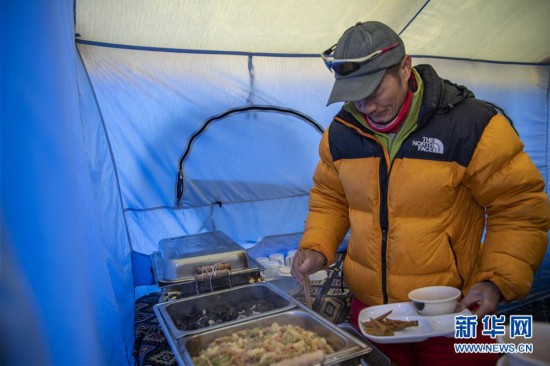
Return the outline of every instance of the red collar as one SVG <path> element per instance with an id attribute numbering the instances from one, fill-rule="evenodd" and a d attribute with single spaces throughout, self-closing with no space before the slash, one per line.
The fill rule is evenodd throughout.
<path id="1" fill-rule="evenodd" d="M 383 127 L 379 127 L 380 125 L 373 121 L 365 114 L 365 120 L 367 124 L 373 131 L 381 133 L 396 133 L 404 122 L 409 111 L 412 100 L 413 94 L 411 89 L 416 90 L 416 81 L 413 73 L 412 72 L 410 86 L 408 90 L 406 98 L 403 105 L 400 110 L 396 116 L 392 121 L 387 124 L 384 124 Z"/>
<path id="2" fill-rule="evenodd" d="M 404 103 L 396 117 L 392 121 L 387 124 L 384 124 L 383 127 L 376 127 L 380 125 L 373 121 L 365 114 L 365 119 L 367 124 L 370 128 L 376 132 L 383 133 L 396 133 L 399 129 L 405 120 L 411 104 L 413 92 L 409 89 Z"/>

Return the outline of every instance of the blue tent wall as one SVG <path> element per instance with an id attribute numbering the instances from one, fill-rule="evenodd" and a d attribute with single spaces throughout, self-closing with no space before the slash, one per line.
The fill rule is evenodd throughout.
<path id="1" fill-rule="evenodd" d="M 113 166 L 101 122 L 101 117 L 74 44 L 73 1 L 21 2 L 3 2 L 1 6 L 2 63 L 1 162 L 2 243 L 0 270 L 0 364 L 100 365 L 132 364 L 133 288 L 128 244 Z"/>
<path id="2" fill-rule="evenodd" d="M 328 107 L 324 105 L 333 82 L 333 76 L 316 57 L 268 57 L 188 52 L 181 50 L 135 49 L 113 45 L 78 44 L 97 97 L 114 152 L 120 178 L 123 204 L 133 251 L 148 255 L 157 248 L 158 242 L 164 238 L 195 234 L 199 232 L 221 230 L 242 245 L 251 245 L 260 237 L 301 231 L 307 211 L 307 192 L 312 183 L 311 178 L 317 159 L 316 153 L 319 136 L 304 124 L 275 120 L 264 115 L 242 113 L 214 124 L 196 141 L 184 167 L 185 187 L 182 207 L 174 207 L 177 163 L 187 143 L 205 120 L 246 103 L 248 98 L 257 103 L 279 105 L 304 112 L 326 127 L 339 107 L 338 103 Z M 511 118 L 525 144 L 525 148 L 544 177 L 548 177 L 548 91 L 550 67 L 546 65 L 517 64 L 434 58 L 413 55 L 413 63 L 432 63 L 440 76 L 469 87 L 478 97 L 500 105 Z M 535 282 L 534 294 L 549 293 L 548 254 Z M 254 72 L 253 85 L 247 65 L 253 65 Z M 280 151 L 292 151 L 286 159 Z M 291 156 L 308 157 L 299 161 Z M 271 175 L 267 170 L 276 166 Z"/>

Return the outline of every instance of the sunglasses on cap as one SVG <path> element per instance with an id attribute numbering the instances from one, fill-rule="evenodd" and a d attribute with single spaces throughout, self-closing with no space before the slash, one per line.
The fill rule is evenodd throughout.
<path id="1" fill-rule="evenodd" d="M 321 56 L 325 64 L 329 70 L 332 70 L 338 74 L 344 76 L 352 73 L 358 70 L 362 65 L 391 50 L 399 46 L 398 42 L 383 48 L 363 57 L 351 59 L 334 59 L 333 53 L 336 47 L 336 44 L 322 53 Z"/>

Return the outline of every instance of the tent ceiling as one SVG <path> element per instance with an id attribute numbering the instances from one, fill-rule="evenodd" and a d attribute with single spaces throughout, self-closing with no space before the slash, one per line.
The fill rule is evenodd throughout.
<path id="1" fill-rule="evenodd" d="M 311 0 L 133 0 L 76 0 L 76 31 L 82 40 L 133 46 L 206 51 L 231 51 L 257 53 L 307 54 L 315 55 L 335 43 L 344 30 L 358 21 L 375 20 L 385 22 L 401 34 L 410 54 L 441 57 L 451 57 L 495 61 L 536 63 L 549 62 L 550 51 L 548 14 L 550 14 L 550 0 L 466 0 L 462 1 L 444 0 L 349 0 L 345 1 Z"/>

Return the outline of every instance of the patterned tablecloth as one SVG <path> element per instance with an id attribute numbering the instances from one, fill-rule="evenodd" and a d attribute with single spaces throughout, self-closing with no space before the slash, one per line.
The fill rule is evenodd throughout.
<path id="1" fill-rule="evenodd" d="M 153 306 L 158 303 L 161 296 L 161 292 L 154 292 L 140 298 L 136 301 L 135 308 L 134 333 L 135 342 L 133 351 L 136 365 L 141 366 L 178 365 L 153 310 Z M 349 321 L 349 314 L 351 297 L 348 289 L 342 281 L 342 268 L 345 252 L 337 254 L 335 264 L 327 270 L 327 278 L 320 281 L 312 281 L 311 290 L 313 303 L 311 308 L 336 325 Z M 305 298 L 303 290 L 291 292 L 292 296 L 305 305 Z"/>

